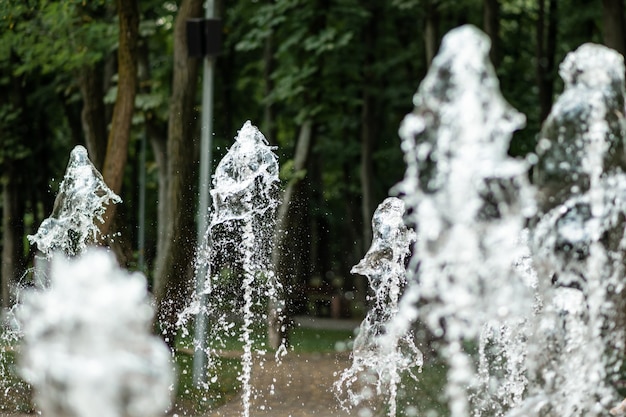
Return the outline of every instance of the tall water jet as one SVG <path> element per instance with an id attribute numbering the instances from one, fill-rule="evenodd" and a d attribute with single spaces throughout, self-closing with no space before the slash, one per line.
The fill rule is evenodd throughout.
<path id="1" fill-rule="evenodd" d="M 89 160 L 87 150 L 82 146 L 78 145 L 71 151 L 69 161 L 55 201 L 51 215 L 41 223 L 35 235 L 29 235 L 28 239 L 31 244 L 36 244 L 39 251 L 49 258 L 56 252 L 61 252 L 67 256 L 74 256 L 83 252 L 89 243 L 97 242 L 99 231 L 97 222 L 103 222 L 103 216 L 108 204 L 121 202 L 121 198 L 114 193 L 105 183 L 102 176 Z"/>
<path id="2" fill-rule="evenodd" d="M 55 201 L 51 215 L 43 221 L 34 235 L 27 236 L 31 245 L 35 245 L 42 255 L 35 254 L 35 264 L 32 275 L 35 287 L 42 289 L 47 287 L 49 283 L 48 275 L 49 263 L 53 256 L 68 257 L 78 256 L 84 252 L 89 244 L 96 242 L 99 234 L 98 223 L 103 221 L 102 217 L 108 204 L 121 202 L 121 198 L 108 188 L 101 175 L 88 158 L 87 150 L 81 146 L 76 146 L 70 153 L 69 161 Z M 1 335 L 7 346 L 17 346 L 23 337 L 21 325 L 15 316 L 15 310 L 21 308 L 21 293 L 23 288 L 15 287 L 17 303 L 8 313 L 7 320 L 10 324 Z M 2 377 L 11 371 L 4 365 L 7 360 L 6 352 L 3 348 L 0 355 L 3 364 L 0 370 Z M 8 378 L 2 378 L 3 382 Z"/>
<path id="3" fill-rule="evenodd" d="M 532 228 L 531 245 L 534 263 L 537 270 L 541 309 L 536 316 L 528 361 L 530 383 L 524 403 L 511 416 L 604 416 L 607 410 L 618 402 L 615 386 L 624 353 L 626 312 L 623 289 L 624 285 L 626 190 L 624 147 L 626 124 L 624 117 L 624 65 L 622 55 L 601 45 L 586 44 L 566 56 L 560 67 L 560 74 L 565 83 L 564 91 L 555 104 L 541 131 L 537 150 L 538 162 L 534 177 L 538 188 L 540 214 Z"/>
<path id="4" fill-rule="evenodd" d="M 523 254 L 520 237 L 526 221 L 535 212 L 533 191 L 527 180 L 528 162 L 511 158 L 507 154 L 512 132 L 524 125 L 524 116 L 512 108 L 502 97 L 494 70 L 488 58 L 490 42 L 487 36 L 468 24 L 451 31 L 443 38 L 440 50 L 413 99 L 415 110 L 403 120 L 400 131 L 407 169 L 404 180 L 393 189 L 405 201 L 409 214 L 407 219 L 419 235 L 408 269 L 410 284 L 400 304 L 399 313 L 388 327 L 391 341 L 398 334 L 403 334 L 417 319 L 443 341 L 442 354 L 449 367 L 446 391 L 452 417 L 486 413 L 477 397 L 478 379 L 473 353 L 468 347 L 477 342 L 485 326 L 495 327 L 523 319 L 532 315 L 533 293 L 526 278 L 514 264 Z"/>
<path id="5" fill-rule="evenodd" d="M 138 273 L 131 274 L 118 268 L 112 254 L 93 249 L 76 258 L 53 257 L 49 287 L 44 290 L 32 290 L 25 293 L 16 314 L 22 326 L 23 336 L 19 361 L 21 374 L 34 388 L 34 398 L 43 415 L 50 417 L 87 417 L 96 414 L 103 417 L 146 417 L 163 415 L 169 407 L 174 378 L 169 351 L 161 339 L 151 334 L 153 310 L 150 303 L 145 277 Z"/>
<path id="6" fill-rule="evenodd" d="M 390 196 L 377 207 L 372 220 L 373 238 L 371 246 L 363 259 L 350 270 L 354 274 L 359 274 L 367 277 L 374 294 L 370 297 L 371 307 L 361 324 L 354 342 L 351 367 L 343 371 L 334 385 L 334 390 L 344 409 L 349 410 L 384 395 L 389 417 L 395 417 L 398 386 L 403 373 L 408 372 L 415 377 L 412 371 L 418 371 L 422 365 L 422 354 L 416 346 L 411 333 L 406 333 L 393 343 L 393 350 L 383 349 L 380 340 L 386 336 L 386 326 L 398 312 L 398 305 L 401 294 L 406 284 L 406 261 L 410 254 L 410 249 L 416 238 L 415 232 L 405 226 L 403 219 L 405 208 L 404 201 Z"/>
<path id="7" fill-rule="evenodd" d="M 267 300 L 278 296 L 280 287 L 272 271 L 270 260 L 276 210 L 280 201 L 278 197 L 279 173 L 278 159 L 261 132 L 247 120 L 239 132 L 233 145 L 217 166 L 213 177 L 212 198 L 212 208 L 204 242 L 198 252 L 196 267 L 197 273 L 205 274 L 206 280 L 190 306 L 180 316 L 179 325 L 183 325 L 193 315 L 205 315 L 212 319 L 212 327 L 208 329 L 210 345 L 205 348 L 199 340 L 195 341 L 195 349 L 205 349 L 208 360 L 208 370 L 213 367 L 212 359 L 228 337 L 232 337 L 240 311 L 243 318 L 239 339 L 243 343 L 242 372 L 239 378 L 242 384 L 242 396 L 244 416 L 249 416 L 252 391 L 250 380 L 253 361 L 252 327 L 255 316 L 263 315 L 266 310 L 261 308 L 261 312 L 255 312 L 255 308 L 259 307 Z"/>

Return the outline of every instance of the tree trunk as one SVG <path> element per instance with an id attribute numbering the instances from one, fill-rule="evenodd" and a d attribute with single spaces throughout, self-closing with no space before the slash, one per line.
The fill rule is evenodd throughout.
<path id="1" fill-rule="evenodd" d="M 157 231 L 156 236 L 157 240 L 156 245 L 157 260 L 159 255 L 165 253 L 165 243 L 167 239 L 165 231 L 167 222 L 168 193 L 169 183 L 167 171 L 168 162 L 167 153 L 167 138 L 158 128 L 151 123 L 146 126 L 148 136 L 153 152 L 158 170 L 157 219 L 156 227 Z M 154 275 L 153 289 L 163 285 L 158 281 L 160 276 Z"/>
<path id="2" fill-rule="evenodd" d="M 202 8 L 202 0 L 184 0 L 180 6 L 174 29 L 174 67 L 170 103 L 167 148 L 167 174 L 168 178 L 165 214 L 164 241 L 159 246 L 161 252 L 157 254 L 155 281 L 158 285 L 155 289 L 158 309 L 157 315 L 163 336 L 170 347 L 174 347 L 177 317 L 184 305 L 191 288 L 190 284 L 195 246 L 195 216 L 196 196 L 194 192 L 195 176 L 194 168 L 197 164 L 195 158 L 197 141 L 194 108 L 197 88 L 199 60 L 188 58 L 186 36 L 186 23 L 188 19 L 201 16 Z"/>
<path id="3" fill-rule="evenodd" d="M 537 38 L 536 59 L 537 63 L 536 68 L 537 83 L 539 92 L 540 114 L 540 122 L 543 122 L 548 115 L 551 109 L 553 100 L 554 72 L 555 62 L 557 27 L 557 0 L 549 0 L 549 9 L 547 15 L 545 9 L 545 0 L 539 0 L 539 7 L 536 34 Z M 547 36 L 546 33 L 546 23 L 547 25 Z"/>
<path id="4" fill-rule="evenodd" d="M 437 52 L 439 43 L 439 22 L 440 18 L 437 4 L 431 0 L 427 0 L 425 22 L 425 33 L 424 37 L 425 41 L 426 61 L 429 67 Z"/>
<path id="5" fill-rule="evenodd" d="M 548 30 L 547 34 L 546 57 L 548 74 L 549 76 L 546 83 L 546 87 L 550 100 L 550 107 L 552 106 L 554 91 L 554 83 L 556 63 L 557 40 L 558 26 L 557 28 L 558 20 L 557 10 L 558 4 L 558 0 L 549 0 Z"/>
<path id="6" fill-rule="evenodd" d="M 623 0 L 603 0 L 602 4 L 603 10 L 603 36 L 605 45 L 615 50 L 621 54 L 626 56 L 626 32 L 624 26 L 624 7 Z"/>
<path id="7" fill-rule="evenodd" d="M 139 19 L 139 13 L 137 0 L 116 0 L 118 12 L 119 24 L 118 73 L 118 87 L 116 100 L 114 108 L 102 173 L 105 181 L 111 190 L 118 194 L 121 192 L 124 170 L 127 160 L 135 98 L 137 87 L 137 46 Z M 105 221 L 100 228 L 102 236 L 107 236 L 117 207 L 112 204 L 108 206 L 104 217 Z"/>
<path id="8" fill-rule="evenodd" d="M 273 90 L 274 84 L 271 76 L 273 71 L 274 61 L 273 35 L 271 33 L 265 41 L 264 50 L 264 58 L 263 56 L 264 67 L 263 74 L 265 95 L 266 99 Z M 264 104 L 263 129 L 265 135 L 269 142 L 275 144 L 277 139 L 276 137 L 275 118 L 273 106 L 271 102 L 267 101 Z"/>
<path id="9" fill-rule="evenodd" d="M 157 204 L 156 233 L 156 253 L 160 254 L 164 253 L 166 217 L 168 181 L 167 168 L 167 129 L 165 124 L 160 122 L 158 118 L 149 111 L 144 114 L 145 131 L 147 139 L 151 145 L 157 168 L 158 178 Z M 149 93 L 152 85 L 148 49 L 147 45 L 144 41 L 143 46 L 139 48 L 138 63 L 138 77 L 141 85 L 145 85 L 145 92 Z M 155 280 L 152 284 L 153 288 L 159 287 L 158 283 Z"/>
<path id="10" fill-rule="evenodd" d="M 362 196 L 363 237 L 363 242 L 366 247 L 372 242 L 372 234 L 371 217 L 373 214 L 375 206 L 374 200 L 373 181 L 374 174 L 373 161 L 373 152 L 375 136 L 373 124 L 374 124 L 372 108 L 373 104 L 373 99 L 369 93 L 365 91 L 363 99 L 363 103 L 361 115 L 361 164 L 360 173 Z"/>
<path id="11" fill-rule="evenodd" d="M 89 154 L 90 159 L 94 165 L 98 170 L 102 170 L 107 144 L 107 134 L 106 130 L 103 82 L 103 76 L 100 63 L 90 66 L 84 67 L 80 73 L 79 81 L 83 104 L 81 115 L 82 128 L 84 133 L 86 146 Z"/>
<path id="12" fill-rule="evenodd" d="M 15 176 L 18 171 L 15 166 L 16 162 L 6 158 L 4 162 L 5 174 L 2 183 L 3 184 L 2 201 L 2 210 L 3 214 L 2 219 L 2 266 L 1 270 L 2 278 L 2 307 L 6 310 L 13 306 L 15 302 L 14 294 L 12 293 L 13 287 L 24 270 L 23 240 L 24 232 L 24 226 L 22 216 L 24 212 L 22 193 L 22 188 L 18 183 Z"/>
<path id="13" fill-rule="evenodd" d="M 58 97 L 60 103 L 62 104 L 65 116 L 67 118 L 68 128 L 70 132 L 71 142 L 72 146 L 78 145 L 84 143 L 84 137 L 80 119 L 80 107 L 78 103 L 69 102 L 65 94 L 59 94 Z"/>
<path id="14" fill-rule="evenodd" d="M 372 229 L 370 219 L 374 211 L 375 207 L 373 191 L 373 178 L 374 174 L 373 161 L 373 152 L 375 137 L 375 118 L 373 113 L 374 99 L 370 91 L 371 86 L 376 84 L 372 74 L 373 73 L 375 42 L 378 35 L 377 30 L 377 24 L 379 17 L 379 10 L 375 6 L 371 10 L 371 16 L 369 21 L 365 28 L 364 35 L 364 45 L 367 52 L 364 64 L 364 75 L 362 96 L 361 117 L 360 123 L 361 127 L 361 148 L 360 173 L 361 191 L 362 197 L 361 206 L 363 238 L 363 252 L 364 254 L 372 239 Z"/>
<path id="15" fill-rule="evenodd" d="M 294 176 L 287 185 L 283 196 L 283 200 L 278 212 L 272 255 L 273 268 L 277 278 L 285 290 L 281 300 L 271 300 L 268 309 L 268 337 L 270 346 L 275 349 L 279 347 L 282 341 L 287 341 L 289 326 L 289 311 L 287 293 L 295 281 L 297 266 L 297 258 L 293 252 L 299 249 L 297 240 L 299 235 L 298 231 L 302 226 L 303 210 L 307 209 L 306 205 L 296 203 L 297 195 L 301 195 L 307 165 L 313 142 L 313 120 L 307 120 L 302 124 L 296 146 L 293 171 Z"/>
<path id="16" fill-rule="evenodd" d="M 500 57 L 499 18 L 499 11 L 500 9 L 499 0 L 483 0 L 483 25 L 485 33 L 490 37 L 491 41 L 490 58 L 494 67 L 499 67 Z"/>

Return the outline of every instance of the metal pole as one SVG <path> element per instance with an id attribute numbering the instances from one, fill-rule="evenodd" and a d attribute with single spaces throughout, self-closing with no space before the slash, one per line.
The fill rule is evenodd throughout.
<path id="1" fill-rule="evenodd" d="M 214 57 L 208 56 L 203 59 L 203 86 L 202 95 L 200 165 L 199 186 L 199 205 L 197 217 L 197 243 L 202 244 L 208 224 L 208 213 L 210 196 L 209 192 L 212 154 L 212 141 L 213 93 Z M 206 335 L 207 319 L 205 314 L 201 311 L 196 315 L 194 333 L 197 346 L 194 352 L 193 369 L 193 380 L 196 385 L 206 383 Z M 196 277 L 196 293 L 201 295 L 206 277 L 206 269 L 200 268 Z M 205 17 L 209 19 L 214 17 L 214 0 L 206 0 L 205 5 Z M 205 297 L 201 296 L 201 302 L 204 306 Z"/>

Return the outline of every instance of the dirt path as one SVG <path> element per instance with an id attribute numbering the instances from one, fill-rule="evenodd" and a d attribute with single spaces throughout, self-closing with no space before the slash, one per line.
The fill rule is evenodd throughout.
<path id="1" fill-rule="evenodd" d="M 342 417 L 352 415 L 338 408 L 338 404 L 332 392 L 332 385 L 341 371 L 350 365 L 348 353 L 336 354 L 298 354 L 290 353 L 283 358 L 281 363 L 277 364 L 273 357 L 269 356 L 263 364 L 259 365 L 260 361 L 253 367 L 251 381 L 254 388 L 251 396 L 250 417 L 256 417 L 270 416 L 275 417 Z M 205 417 L 243 417 L 243 408 L 241 394 L 229 403 L 210 413 Z"/>

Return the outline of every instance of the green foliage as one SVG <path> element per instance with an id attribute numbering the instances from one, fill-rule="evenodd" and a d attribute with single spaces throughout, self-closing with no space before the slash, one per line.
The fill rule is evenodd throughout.
<path id="1" fill-rule="evenodd" d="M 281 164 L 280 171 L 280 179 L 283 183 L 287 183 L 291 181 L 300 181 L 306 177 L 306 169 L 295 171 L 294 164 L 294 159 L 289 159 Z"/>
<path id="2" fill-rule="evenodd" d="M 104 20 L 96 18 L 107 14 L 107 9 L 110 9 L 112 1 L 104 0 L 86 2 L 77 0 L 63 1 L 42 1 L 35 7 L 26 2 L 15 0 L 6 0 L 0 4 L 0 15 L 5 16 L 2 23 L 4 27 L 1 33 L 2 55 L 6 56 L 11 49 L 20 58 L 20 62 L 12 69 L 15 75 L 32 72 L 36 70 L 46 73 L 77 70 L 86 65 L 90 65 L 102 59 L 104 55 L 114 47 L 117 40 L 117 26 L 112 24 L 112 19 Z"/>

